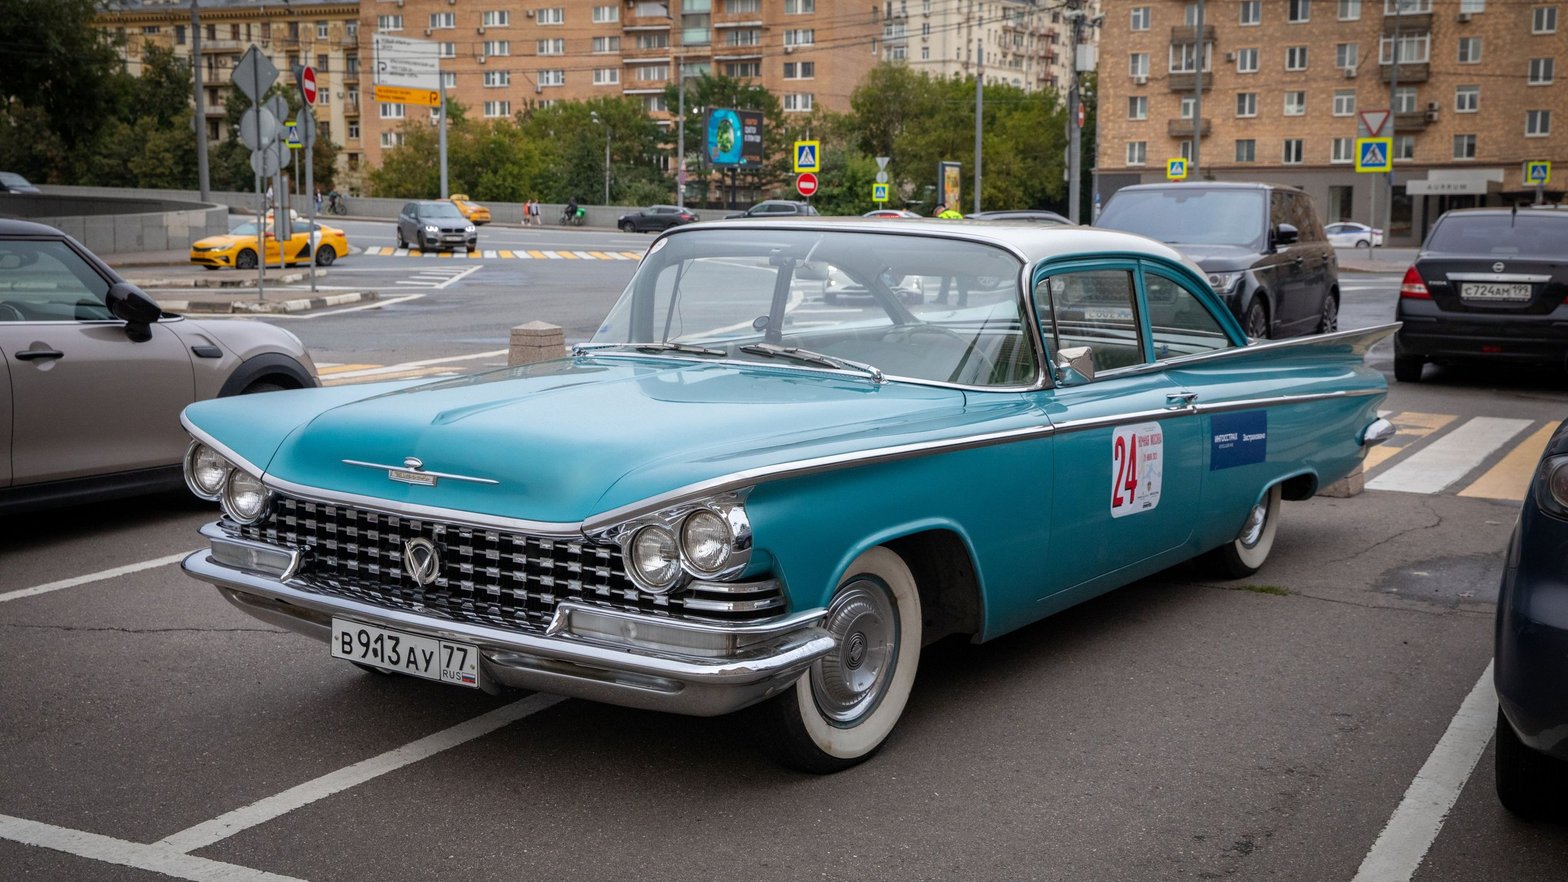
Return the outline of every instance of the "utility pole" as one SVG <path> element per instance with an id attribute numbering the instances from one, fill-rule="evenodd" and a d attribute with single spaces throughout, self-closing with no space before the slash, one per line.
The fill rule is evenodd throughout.
<path id="1" fill-rule="evenodd" d="M 983 85 L 983 33 L 977 29 L 975 39 L 976 61 L 975 131 L 974 138 L 974 180 L 973 211 L 978 214 L 981 210 L 982 163 Z"/>
<path id="2" fill-rule="evenodd" d="M 686 83 L 684 55 L 680 55 L 677 59 L 679 81 L 678 86 L 677 143 L 677 191 L 676 206 L 684 209 L 684 196 L 686 172 L 685 167 L 685 91 Z"/>
<path id="3" fill-rule="evenodd" d="M 207 131 L 205 113 L 201 47 L 201 35 L 198 5 L 198 0 L 191 0 L 191 42 L 194 91 L 194 113 L 199 197 L 202 202 L 209 202 L 210 194 Z"/>
<path id="4" fill-rule="evenodd" d="M 1392 226 L 1394 175 L 1392 171 L 1395 145 L 1397 145 L 1398 129 L 1397 121 L 1399 109 L 1397 104 L 1398 94 L 1399 68 L 1401 59 L 1401 17 L 1406 0 L 1395 0 L 1395 22 L 1391 47 L 1391 58 L 1392 64 L 1390 94 L 1390 116 L 1389 121 L 1391 140 L 1390 154 L 1388 158 L 1389 170 L 1386 174 L 1386 219 L 1383 225 L 1385 244 L 1391 238 Z M 1369 252 L 1375 254 L 1375 249 L 1369 248 Z"/>
<path id="5" fill-rule="evenodd" d="M 1071 0 L 1071 5 L 1067 15 L 1072 19 L 1070 77 L 1068 92 L 1068 115 L 1069 137 L 1068 146 L 1069 202 L 1068 206 L 1069 218 L 1075 224 L 1080 222 L 1081 184 L 1081 128 L 1079 121 L 1081 102 L 1077 54 L 1080 43 L 1084 13 L 1081 9 L 1080 0 Z"/>
<path id="6" fill-rule="evenodd" d="M 1203 80 L 1206 43 L 1204 37 L 1205 15 L 1205 0 L 1197 0 L 1196 7 L 1195 42 L 1195 59 L 1193 134 L 1189 167 L 1189 174 L 1195 175 L 1200 171 Z"/>

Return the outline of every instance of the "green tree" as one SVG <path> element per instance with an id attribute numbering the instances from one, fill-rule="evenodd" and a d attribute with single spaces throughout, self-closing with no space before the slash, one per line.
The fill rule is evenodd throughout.
<path id="1" fill-rule="evenodd" d="M 119 52 L 110 37 L 94 26 L 96 0 L 0 0 L 0 46 L 5 47 L 5 69 L 0 81 L 0 132 L 24 132 L 26 137 L 59 147 L 54 152 L 13 145 L 8 136 L 0 150 L 12 169 L 38 181 L 69 182 L 77 151 L 90 144 L 105 120 L 114 116 L 116 95 L 112 75 L 119 66 Z"/>

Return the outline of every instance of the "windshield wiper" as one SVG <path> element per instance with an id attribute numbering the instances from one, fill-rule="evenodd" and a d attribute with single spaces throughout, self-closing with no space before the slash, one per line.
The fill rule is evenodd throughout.
<path id="1" fill-rule="evenodd" d="M 596 351 L 632 349 L 641 352 L 677 352 L 691 354 L 717 356 L 725 356 L 729 354 L 724 350 L 684 343 L 664 342 L 644 342 L 642 343 L 621 343 L 577 344 L 572 351 L 574 355 L 590 354 Z"/>
<path id="2" fill-rule="evenodd" d="M 770 357 L 791 359 L 804 363 L 819 365 L 841 370 L 855 370 L 866 374 L 879 384 L 885 383 L 884 373 L 878 368 L 866 363 L 840 358 L 795 347 L 789 347 L 768 343 L 739 346 L 740 351 Z"/>

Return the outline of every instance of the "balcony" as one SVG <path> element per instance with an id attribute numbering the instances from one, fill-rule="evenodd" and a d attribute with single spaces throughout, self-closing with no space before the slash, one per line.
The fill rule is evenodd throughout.
<path id="1" fill-rule="evenodd" d="M 1193 92 L 1196 84 L 1196 73 L 1170 73 L 1168 77 L 1169 90 L 1173 92 Z M 1213 72 L 1205 71 L 1203 78 L 1203 90 L 1207 92 L 1213 90 Z"/>
<path id="2" fill-rule="evenodd" d="M 1170 42 L 1174 45 L 1192 44 L 1197 42 L 1196 27 L 1188 25 L 1172 26 L 1170 36 Z M 1203 41 L 1207 43 L 1213 43 L 1216 38 L 1216 31 L 1214 26 L 1205 24 L 1204 28 Z"/>
<path id="3" fill-rule="evenodd" d="M 222 39 L 208 39 L 204 37 L 201 42 L 201 53 L 243 53 L 248 45 L 240 40 Z"/>
<path id="4" fill-rule="evenodd" d="M 1430 123 L 1430 117 L 1426 110 L 1405 112 L 1398 112 L 1393 115 L 1393 132 L 1413 132 L 1418 133 L 1424 131 Z"/>
<path id="5" fill-rule="evenodd" d="M 1167 124 L 1168 136 L 1175 138 L 1192 138 L 1195 128 L 1193 119 L 1189 118 L 1169 119 Z M 1201 137 L 1208 137 L 1211 132 L 1211 122 L 1210 118 L 1203 118 L 1201 128 Z"/>
<path id="6" fill-rule="evenodd" d="M 1426 82 L 1429 78 L 1430 72 L 1430 65 L 1426 63 L 1401 62 L 1398 68 L 1398 83 L 1402 85 Z M 1381 80 L 1385 83 L 1392 83 L 1394 70 L 1393 65 L 1384 63 L 1381 67 Z"/>
<path id="7" fill-rule="evenodd" d="M 1396 16 L 1392 14 L 1385 14 L 1382 26 L 1382 32 L 1384 36 L 1391 36 L 1397 30 L 1402 34 L 1412 34 L 1431 31 L 1433 20 L 1433 15 L 1430 11 L 1425 13 L 1407 13 Z"/>

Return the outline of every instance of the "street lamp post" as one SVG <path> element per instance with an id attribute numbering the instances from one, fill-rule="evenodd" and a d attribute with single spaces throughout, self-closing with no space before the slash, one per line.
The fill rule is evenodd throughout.
<path id="1" fill-rule="evenodd" d="M 610 205 L 611 149 L 611 142 L 612 132 L 607 120 L 602 120 L 596 112 L 591 112 L 591 118 L 595 123 L 605 125 L 604 176 L 604 188 L 603 205 Z"/>

